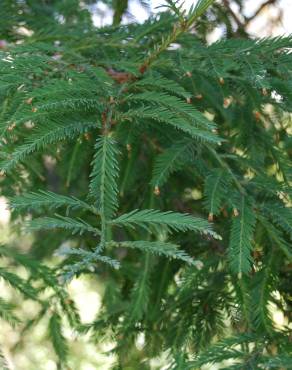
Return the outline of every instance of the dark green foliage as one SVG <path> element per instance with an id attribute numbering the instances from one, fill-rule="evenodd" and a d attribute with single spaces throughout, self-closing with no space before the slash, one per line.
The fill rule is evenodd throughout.
<path id="1" fill-rule="evenodd" d="M 191 230 L 203 232 L 212 234 L 211 228 L 207 221 L 202 219 L 193 217 L 187 214 L 183 214 L 167 211 L 169 212 L 161 212 L 157 210 L 153 210 L 135 210 L 129 213 L 124 214 L 110 222 L 111 224 L 122 225 L 133 227 L 135 225 L 143 227 L 150 225 L 166 226 L 170 229 L 177 231 L 184 231 Z"/>
<path id="2" fill-rule="evenodd" d="M 75 197 L 71 197 L 58 194 L 52 192 L 44 191 L 35 192 L 27 193 L 21 196 L 15 197 L 11 199 L 10 204 L 11 208 L 16 211 L 31 210 L 39 211 L 45 208 L 54 209 L 65 207 L 69 210 L 70 209 L 83 209 L 91 211 L 95 214 L 98 212 L 97 209 L 83 201 L 80 200 Z"/>
<path id="3" fill-rule="evenodd" d="M 10 21 L 4 22 L 0 28 L 8 43 L 0 53 L 0 96 L 1 194 L 8 197 L 15 221 L 23 220 L 24 229 L 35 237 L 29 255 L 17 253 L 13 246 L 1 247 L 0 254 L 8 266 L 0 267 L 0 276 L 26 299 L 36 301 L 41 306 L 37 315 L 26 324 L 27 331 L 45 317 L 48 321 L 48 331 L 61 368 L 70 363 L 70 341 L 63 335 L 66 325 L 89 341 L 115 343 L 116 369 L 151 369 L 151 360 L 164 356 L 167 369 L 198 369 L 207 364 L 219 364 L 220 368 L 241 369 L 289 368 L 291 364 L 291 287 L 292 231 L 291 188 L 292 36 L 258 39 L 248 38 L 242 25 L 233 35 L 230 20 L 219 3 L 212 0 L 200 0 L 187 12 L 183 12 L 176 1 L 168 1 L 166 10 L 142 24 L 118 25 L 129 2 L 107 2 L 115 7 L 114 27 L 94 28 L 88 11 L 77 2 L 52 2 L 46 7 L 28 6 L 23 16 L 26 28 L 35 32 L 20 39 L 11 30 Z M 83 274 L 91 275 L 93 285 L 103 284 L 102 306 L 94 321 L 84 326 L 67 291 L 67 283 Z M 16 315 L 13 303 L 0 297 L 0 317 L 16 326 L 23 320 Z M 207 45 L 205 36 L 223 17 L 228 33 L 220 41 Z M 10 267 L 14 264 L 24 266 L 28 275 L 28 279 L 18 276 Z M 276 309 L 284 316 L 284 324 L 276 325 L 274 314 Z M 143 335 L 143 348 L 138 348 L 135 343 Z M 45 12 L 41 29 L 37 17 Z M 10 3 L 5 1 L 5 10 L 9 15 Z M 62 14 L 62 22 L 51 14 Z M 15 2 L 15 6 L 22 9 L 22 2 Z M 19 23 L 19 15 L 13 21 Z"/>
<path id="4" fill-rule="evenodd" d="M 228 199 L 228 185 L 230 182 L 230 177 L 227 171 L 225 171 L 222 169 L 215 169 L 206 177 L 204 189 L 205 193 L 205 207 L 211 216 L 216 215 L 220 213 L 220 209 L 222 205 L 224 200 Z"/>
<path id="5" fill-rule="evenodd" d="M 49 323 L 49 333 L 52 339 L 53 346 L 59 359 L 61 363 L 66 363 L 68 352 L 68 347 L 65 339 L 62 333 L 62 327 L 61 318 L 58 314 L 54 312 L 51 317 Z"/>
<path id="6" fill-rule="evenodd" d="M 91 174 L 90 195 L 95 201 L 97 203 L 97 207 L 100 213 L 101 217 L 111 218 L 115 212 L 117 207 L 117 196 L 118 190 L 116 180 L 118 176 L 117 151 L 117 143 L 106 135 L 97 140 L 95 147 L 96 153 L 93 163 L 93 170 Z"/>
<path id="7" fill-rule="evenodd" d="M 0 251 L 1 260 L 5 259 L 7 260 L 5 269 L 1 267 L 0 277 L 22 295 L 22 299 L 36 301 L 39 305 L 39 311 L 37 316 L 24 323 L 15 313 L 17 307 L 1 298 L 0 301 L 0 318 L 15 327 L 22 327 L 22 334 L 25 336 L 27 330 L 38 324 L 38 323 L 44 316 L 50 317 L 49 322 L 49 331 L 56 353 L 62 363 L 66 357 L 66 345 L 61 332 L 60 317 L 56 312 L 51 311 L 54 307 L 67 319 L 69 324 L 72 329 L 79 330 L 80 325 L 80 321 L 78 313 L 67 293 L 59 284 L 54 271 L 48 267 L 41 264 L 30 256 L 15 252 L 15 250 L 1 246 Z M 25 268 L 29 274 L 30 278 L 26 281 L 10 271 L 15 263 Z M 3 369 L 7 369 L 4 366 L 5 361 L 3 358 Z M 45 299 L 43 294 L 46 290 Z M 25 324 L 23 328 L 22 324 Z"/>
<path id="8" fill-rule="evenodd" d="M 251 257 L 253 234 L 254 232 L 256 219 L 251 206 L 247 202 L 246 198 L 242 196 L 239 202 L 239 206 L 237 212 L 240 214 L 236 214 L 232 221 L 231 234 L 230 232 L 229 254 L 230 266 L 233 272 L 242 275 L 242 273 L 246 273 L 250 272 L 251 267 L 252 263 Z"/>
<path id="9" fill-rule="evenodd" d="M 16 326 L 20 321 L 18 317 L 14 315 L 13 310 L 15 307 L 10 303 L 5 301 L 4 299 L 0 298 L 0 317 L 5 321 L 9 322 L 12 326 Z"/>

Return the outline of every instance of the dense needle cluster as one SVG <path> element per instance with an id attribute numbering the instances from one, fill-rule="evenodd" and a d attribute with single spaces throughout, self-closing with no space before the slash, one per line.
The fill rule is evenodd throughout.
<path id="1" fill-rule="evenodd" d="M 22 15 L 31 34 L 16 43 L 13 35 L 7 34 L 8 43 L 0 52 L 0 87 L 1 193 L 9 198 L 15 221 L 21 218 L 25 230 L 35 236 L 30 256 L 16 252 L 12 245 L 1 246 L 0 253 L 4 258 L 26 267 L 30 278 L 25 279 L 0 266 L 0 276 L 28 299 L 37 301 L 41 306 L 37 316 L 21 325 L 10 303 L 0 297 L 0 316 L 25 332 L 43 317 L 49 317 L 49 331 L 58 359 L 59 369 L 75 368 L 70 362 L 70 346 L 63 332 L 63 324 L 70 325 L 80 336 L 90 333 L 90 340 L 115 342 L 116 369 L 150 369 L 152 359 L 164 356 L 166 369 L 200 369 L 204 364 L 217 363 L 227 369 L 291 369 L 291 311 L 292 231 L 291 190 L 292 74 L 291 37 L 257 39 L 225 38 L 208 46 L 197 28 L 217 6 L 213 0 L 200 0 L 187 13 L 172 0 L 165 11 L 142 24 L 95 28 L 87 9 L 74 14 L 73 7 L 56 9 L 55 20 L 43 18 L 43 27 L 36 25 L 39 20 L 24 8 Z M 82 274 L 90 274 L 105 285 L 101 309 L 93 323 L 84 325 L 67 290 L 67 283 Z M 285 324 L 276 326 L 272 310 L 283 313 Z M 42 260 L 54 254 L 59 256 L 50 269 Z M 144 348 L 137 348 L 136 341 L 143 334 Z M 8 1 L 4 10 L 9 14 L 12 1 Z M 2 33 L 11 26 L 2 24 Z"/>

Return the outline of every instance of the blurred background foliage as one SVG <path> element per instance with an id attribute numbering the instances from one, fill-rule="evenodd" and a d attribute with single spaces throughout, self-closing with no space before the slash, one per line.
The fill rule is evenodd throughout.
<path id="1" fill-rule="evenodd" d="M 163 5 L 163 0 L 79 0 L 34 0 L 28 1 L 2 0 L 0 12 L 1 17 L 0 34 L 3 41 L 19 41 L 25 32 L 44 29 L 48 26 L 53 27 L 61 23 L 73 24 L 78 20 L 78 24 L 83 19 L 88 25 L 88 19 L 92 19 L 94 24 L 99 25 L 126 23 L 133 21 L 141 22 L 154 13 L 159 12 L 159 6 Z M 217 2 L 212 8 L 212 15 L 207 22 L 201 21 L 201 26 L 208 35 L 212 30 L 217 29 L 228 37 L 245 35 L 268 36 L 291 31 L 289 17 L 289 5 L 291 13 L 291 3 L 287 0 L 223 0 Z M 186 9 L 194 2 L 190 0 L 185 0 Z"/>
<path id="2" fill-rule="evenodd" d="M 142 0 L 104 0 L 100 1 L 88 0 L 2 0 L 0 10 L 0 48 L 4 49 L 10 44 L 15 43 L 20 44 L 35 32 L 41 33 L 42 29 L 51 29 L 53 34 L 58 25 L 65 23 L 72 26 L 72 33 L 69 38 L 73 36 L 74 32 L 79 32 L 75 25 L 83 21 L 88 27 L 141 21 L 153 13 L 160 11 L 154 7 L 163 2 Z M 202 38 L 212 41 L 221 36 L 228 38 L 245 37 L 249 35 L 264 36 L 285 32 L 283 18 L 288 10 L 285 6 L 288 2 L 277 0 L 223 0 L 217 2 L 213 7 L 207 18 L 203 16 L 197 28 L 198 35 Z M 21 332 L 12 325 L 1 319 L 0 346 L 11 370 L 57 370 L 57 360 L 47 333 L 48 321 L 45 317 L 32 330 L 26 333 L 26 328 Z M 8 243 L 17 250 L 28 252 L 37 259 L 44 262 L 49 266 L 54 266 L 54 261 L 59 261 L 59 257 L 51 253 L 59 246 L 61 241 L 56 234 L 46 235 L 46 246 L 35 243 L 32 236 L 25 235 L 11 227 L 10 218 L 5 197 L 0 198 L 1 212 L 1 228 L 0 243 Z M 65 334 L 72 341 L 71 353 L 74 370 L 108 369 L 114 361 L 114 356 L 110 357 L 103 352 L 109 351 L 113 345 L 110 341 L 106 344 L 99 344 L 98 337 L 95 344 L 86 342 L 86 336 L 81 338 L 68 328 Z M 92 321 L 99 310 L 104 289 L 102 278 L 84 276 L 72 281 L 69 286 L 69 291 L 79 310 L 83 324 Z M 27 300 L 13 290 L 5 283 L 0 281 L 1 296 L 17 307 L 18 317 L 32 318 L 39 309 L 37 303 Z M 36 165 L 36 178 L 42 189 L 47 182 L 47 187 L 55 189 L 59 187 L 57 176 L 51 169 L 52 165 L 48 158 L 47 165 L 47 179 L 38 178 Z M 1 261 L 1 268 L 9 266 L 10 271 L 14 271 L 26 278 L 27 271 L 22 267 L 16 266 L 9 257 L 4 257 Z M 280 326 L 284 324 L 284 318 L 281 312 L 275 309 L 273 313 L 275 322 Z M 158 359 L 152 363 L 154 369 L 163 369 L 163 359 Z M 70 186 L 74 186 L 74 178 L 70 178 Z M 82 156 L 82 149 L 78 148 L 78 156 Z M 137 342 L 137 347 L 141 346 L 144 341 L 141 337 L 141 343 Z M 194 192 L 193 197 L 202 197 Z"/>

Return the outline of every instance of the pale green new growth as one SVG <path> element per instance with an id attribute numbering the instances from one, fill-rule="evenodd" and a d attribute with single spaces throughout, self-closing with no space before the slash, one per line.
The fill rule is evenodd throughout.
<path id="1" fill-rule="evenodd" d="M 57 355 L 62 363 L 66 363 L 68 352 L 68 346 L 65 338 L 62 332 L 62 326 L 61 319 L 60 315 L 56 312 L 53 312 L 53 313 L 49 321 L 49 333 L 52 340 L 53 346 L 55 350 Z"/>

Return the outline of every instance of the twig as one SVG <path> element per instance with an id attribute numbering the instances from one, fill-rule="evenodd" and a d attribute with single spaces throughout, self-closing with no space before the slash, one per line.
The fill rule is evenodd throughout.
<path id="1" fill-rule="evenodd" d="M 244 29 L 245 25 L 245 24 L 241 22 L 241 21 L 236 14 L 232 9 L 230 5 L 228 0 L 223 0 L 223 3 L 225 7 L 226 7 L 228 11 L 231 15 L 238 26 L 239 28 Z"/>
<path id="2" fill-rule="evenodd" d="M 262 3 L 260 7 L 257 10 L 251 17 L 247 18 L 246 22 L 245 23 L 245 27 L 255 18 L 264 10 L 267 6 L 275 4 L 278 1 L 276 0 L 267 0 L 266 2 Z"/>

